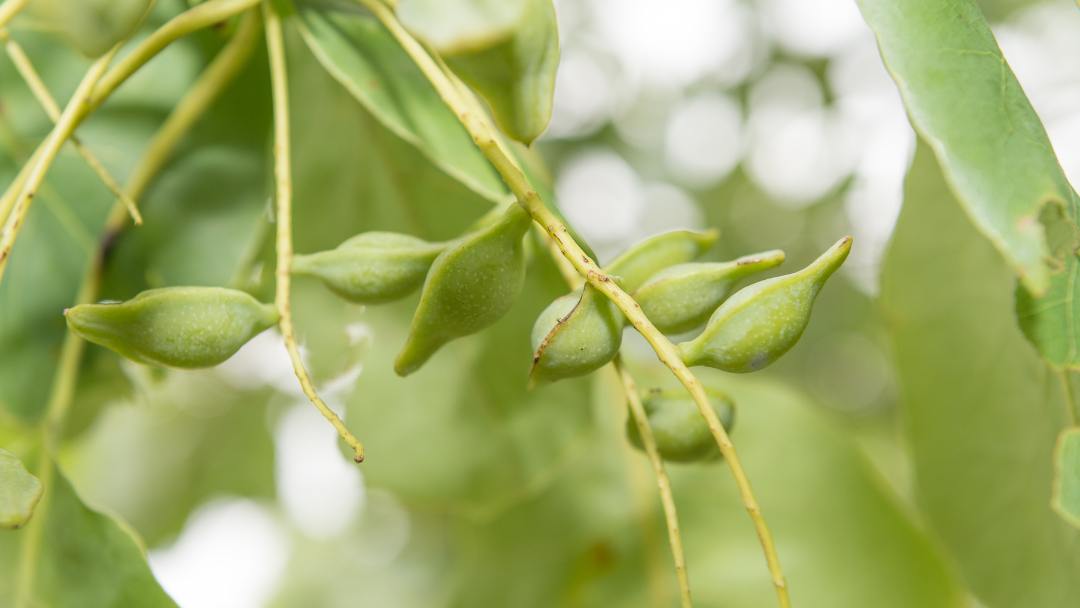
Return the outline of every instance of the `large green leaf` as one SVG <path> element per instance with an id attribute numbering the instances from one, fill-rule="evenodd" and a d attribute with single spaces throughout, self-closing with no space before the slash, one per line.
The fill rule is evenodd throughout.
<path id="1" fill-rule="evenodd" d="M 919 147 L 907 181 L 904 206 L 886 262 L 882 282 L 882 302 L 891 325 L 907 426 L 914 460 L 918 501 L 974 592 L 990 607 L 1054 608 L 1071 605 L 1080 594 L 1080 531 L 1071 528 L 1051 510 L 1054 444 L 1067 419 L 1060 375 L 1037 356 L 1016 326 L 1012 308 L 1013 276 L 991 247 L 965 219 L 927 147 Z"/>
<path id="2" fill-rule="evenodd" d="M 112 519 L 91 509 L 83 503 L 61 471 L 52 464 L 52 469 L 41 476 L 48 480 L 46 492 L 31 524 L 20 530 L 0 535 L 0 603 L 12 607 L 20 580 L 33 580 L 29 595 L 30 605 L 60 608 L 113 608 L 171 606 L 175 605 L 154 579 L 139 542 L 131 533 Z M 36 558 L 27 561 L 23 545 L 26 541 L 37 545 Z"/>
<path id="3" fill-rule="evenodd" d="M 273 498 L 275 453 L 266 411 L 270 390 L 245 391 L 232 388 L 213 371 L 173 372 L 160 381 L 143 384 L 130 399 L 112 405 L 64 456 L 63 464 L 88 501 L 105 506 L 131 525 L 152 547 L 178 534 L 189 514 L 201 503 L 220 495 Z"/>
<path id="4" fill-rule="evenodd" d="M 488 103 L 500 128 L 511 137 L 528 145 L 543 132 L 551 118 L 555 80 L 559 59 L 559 41 L 555 10 L 550 0 L 460 0 L 448 2 L 402 2 L 398 9 L 405 24 L 435 45 L 452 70 L 481 94 Z"/>
<path id="5" fill-rule="evenodd" d="M 323 67 L 383 125 L 393 133 L 418 148 L 434 166 L 467 186 L 479 196 L 494 202 L 506 199 L 506 190 L 464 129 L 420 71 L 387 31 L 370 16 L 359 12 L 334 12 L 311 6 L 300 6 L 297 18 L 292 19 L 299 29 L 305 41 Z M 370 147 L 374 142 L 363 142 Z"/>
<path id="6" fill-rule="evenodd" d="M 791 589 L 793 605 L 813 608 L 962 607 L 962 594 L 932 541 L 916 527 L 850 440 L 798 394 L 773 382 L 749 380 L 726 385 L 741 406 L 734 436 L 772 530 Z M 456 530 L 457 579 L 454 606 L 626 606 L 675 605 L 677 597 L 658 507 L 649 520 L 666 602 L 654 601 L 649 591 L 647 547 L 637 512 L 639 501 L 627 481 L 628 466 L 639 467 L 651 487 L 652 476 L 643 454 L 625 454 L 623 409 L 605 408 L 600 429 L 590 435 L 589 449 L 570 466 L 551 490 L 485 523 L 461 522 Z M 775 604 L 775 597 L 756 535 L 722 461 L 708 464 L 669 466 L 684 539 L 695 605 L 758 608 Z M 646 505 L 658 506 L 654 487 L 649 488 Z M 616 388 L 607 396 L 618 399 Z"/>
<path id="7" fill-rule="evenodd" d="M 876 34 L 884 62 L 898 85 L 913 125 L 934 150 L 961 205 L 981 231 L 1003 255 L 1030 291 L 1041 296 L 1050 288 L 1052 269 L 1048 261 L 1052 253 L 1042 221 L 1046 205 L 1057 206 L 1057 216 L 1067 210 L 1075 221 L 1074 195 L 1058 163 L 1043 127 L 1002 54 L 991 31 L 974 0 L 916 0 L 900 3 L 889 0 L 858 0 L 864 17 Z M 1074 315 L 1072 308 L 1059 306 L 1041 314 Z M 1075 342 L 1075 332 L 1067 336 Z"/>
<path id="8" fill-rule="evenodd" d="M 27 471 L 21 460 L 13 454 L 0 448 L 0 528 L 18 528 L 27 522 L 30 518 L 42 492 L 42 486 L 39 480 Z"/>

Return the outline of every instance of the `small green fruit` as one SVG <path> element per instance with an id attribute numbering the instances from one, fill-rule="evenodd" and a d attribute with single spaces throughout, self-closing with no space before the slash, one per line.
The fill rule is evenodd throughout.
<path id="1" fill-rule="evenodd" d="M 656 235 L 637 243 L 606 266 L 605 271 L 616 278 L 622 289 L 631 293 L 635 292 L 641 285 L 658 272 L 673 265 L 692 261 L 710 248 L 716 241 L 719 233 L 715 230 L 699 231 L 675 230 Z"/>
<path id="2" fill-rule="evenodd" d="M 294 273 L 316 277 L 342 298 L 353 302 L 371 304 L 388 302 L 404 297 L 419 287 L 436 257 L 446 248 L 446 244 L 430 243 L 409 235 L 385 232 L 367 232 L 349 239 L 334 249 L 295 257 L 292 269 Z"/>
<path id="3" fill-rule="evenodd" d="M 660 454 L 664 460 L 674 462 L 699 462 L 719 459 L 721 454 L 711 433 L 695 402 L 685 391 L 664 391 L 654 390 L 642 396 L 642 402 Z M 717 415 L 726 431 L 730 433 L 734 425 L 735 413 L 734 404 L 727 396 L 715 391 L 707 390 L 710 405 Z M 627 421 L 626 429 L 628 440 L 637 449 L 645 451 L 635 419 L 631 416 Z"/>
<path id="4" fill-rule="evenodd" d="M 643 285 L 634 295 L 643 312 L 657 328 L 666 333 L 682 333 L 701 326 L 732 291 L 736 282 L 743 277 L 775 267 L 784 261 L 784 253 L 778 249 L 719 263 L 690 263 L 676 265 L 662 270 Z"/>
<path id="5" fill-rule="evenodd" d="M 772 363 L 790 349 L 800 338 L 809 320 L 814 299 L 825 282 L 847 257 L 852 241 L 851 237 L 844 237 L 810 265 L 795 273 L 765 280 L 742 289 L 721 305 L 710 318 L 703 333 L 693 340 L 679 344 L 683 360 L 689 365 L 705 365 L 726 371 L 739 373 L 756 371 Z"/>
<path id="6" fill-rule="evenodd" d="M 522 290 L 525 276 L 525 259 L 523 238 L 531 223 L 531 217 L 517 204 L 510 206 L 499 221 L 462 238 L 438 255 L 428 273 L 406 343 L 395 361 L 395 371 L 403 377 L 415 371 L 440 348 L 449 341 L 478 332 L 494 323 L 508 311 Z"/>
<path id="7" fill-rule="evenodd" d="M 539 315 L 532 331 L 533 363 L 530 373 L 530 383 L 550 382 L 569 377 L 584 375 L 601 367 L 613 359 L 621 347 L 623 317 L 605 297 L 589 285 L 584 290 L 558 298 Z"/>
<path id="8" fill-rule="evenodd" d="M 66 310 L 64 315 L 71 330 L 88 341 L 107 347 L 134 361 L 146 364 L 180 368 L 198 368 L 214 366 L 226 360 L 254 336 L 277 323 L 280 317 L 273 305 L 261 303 L 246 293 L 230 289 L 214 287 L 169 287 L 141 292 L 134 298 L 123 303 L 82 304 Z"/>

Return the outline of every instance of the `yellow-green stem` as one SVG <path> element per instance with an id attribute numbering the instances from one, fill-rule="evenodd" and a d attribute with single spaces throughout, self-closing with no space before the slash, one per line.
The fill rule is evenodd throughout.
<path id="1" fill-rule="evenodd" d="M 670 545 L 678 583 L 682 608 L 690 608 L 692 604 L 690 589 L 676 506 L 674 500 L 669 479 L 635 382 L 620 360 L 618 356 L 613 362 L 613 366 L 622 384 L 630 413 L 639 432 L 647 456 L 654 470 L 665 517 Z"/>
<path id="2" fill-rule="evenodd" d="M 273 105 L 274 139 L 274 169 L 276 189 L 276 251 L 277 255 L 275 303 L 280 315 L 279 326 L 298 381 L 304 393 L 321 414 L 332 424 L 342 438 L 354 452 L 354 459 L 357 463 L 364 461 L 364 449 L 362 444 L 349 430 L 341 419 L 319 396 L 304 365 L 295 336 L 291 310 L 291 267 L 293 253 L 291 227 L 291 205 L 292 193 L 287 71 L 281 20 L 269 3 L 265 0 L 262 6 L 270 64 Z"/>
<path id="3" fill-rule="evenodd" d="M 0 235 L 0 282 L 2 280 L 6 266 L 19 231 L 25 221 L 33 199 L 45 176 L 63 145 L 72 134 L 79 121 L 85 116 L 88 110 L 87 101 L 95 85 L 104 72 L 116 51 L 115 48 L 97 60 L 90 67 L 49 135 L 31 160 L 31 167 L 14 200 L 11 211 L 4 224 L 3 231 Z"/>
<path id="4" fill-rule="evenodd" d="M 6 29 L 0 27 L 0 40 L 4 45 L 6 53 L 50 120 L 54 123 L 60 120 L 61 109 L 40 77 L 29 58 L 18 43 L 10 37 Z M 71 144 L 108 189 L 123 203 L 136 224 L 141 224 L 142 220 L 135 202 L 123 192 L 119 185 L 102 163 L 81 141 L 74 132 L 70 139 Z"/>
<path id="5" fill-rule="evenodd" d="M 543 227 L 556 244 L 562 254 L 582 277 L 615 304 L 640 334 L 648 341 L 659 358 L 684 386 L 694 400 L 733 475 L 739 493 L 759 538 L 780 606 L 784 608 L 790 606 L 789 595 L 773 539 L 734 446 L 709 402 L 703 386 L 682 360 L 677 348 L 645 316 L 634 299 L 621 289 L 573 239 L 565 225 L 546 205 L 517 164 L 503 149 L 496 134 L 469 107 L 455 86 L 425 49 L 404 27 L 390 8 L 377 0 L 358 0 L 385 26 L 428 79 L 446 104 L 456 115 L 473 140 L 532 218 Z"/>
<path id="6" fill-rule="evenodd" d="M 6 0 L 2 3 L 0 3 L 0 28 L 6 27 L 7 24 L 19 13 L 25 8 L 28 3 L 28 0 Z"/>

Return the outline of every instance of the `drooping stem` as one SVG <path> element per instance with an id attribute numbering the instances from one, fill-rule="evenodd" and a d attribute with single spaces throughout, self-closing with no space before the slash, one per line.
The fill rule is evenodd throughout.
<path id="1" fill-rule="evenodd" d="M 692 606 L 691 594 L 677 513 L 669 479 L 660 454 L 634 379 L 622 364 L 621 360 L 618 356 L 613 362 L 613 366 L 622 384 L 631 416 L 639 432 L 645 451 L 654 470 L 665 517 L 670 546 L 675 568 L 680 595 L 681 607 L 688 608 Z"/>
<path id="2" fill-rule="evenodd" d="M 45 176 L 63 145 L 72 135 L 76 126 L 86 114 L 88 109 L 87 101 L 95 85 L 104 72 L 116 51 L 115 48 L 97 60 L 91 65 L 50 133 L 29 162 L 30 168 L 13 201 L 10 213 L 4 223 L 3 230 L 0 234 L 0 280 L 1 282 L 10 255 L 20 229 L 25 221 L 33 199 Z"/>
<path id="3" fill-rule="evenodd" d="M 354 451 L 354 459 L 357 463 L 364 461 L 364 449 L 362 444 L 349 430 L 341 419 L 319 396 L 304 365 L 295 336 L 291 308 L 291 265 L 293 256 L 291 218 L 292 183 L 291 178 L 291 149 L 289 135 L 288 91 L 286 62 L 281 20 L 267 0 L 264 0 L 262 7 L 270 62 L 273 108 L 274 136 L 274 168 L 276 191 L 276 252 L 277 256 L 275 301 L 280 317 L 279 326 L 298 381 L 304 393 L 321 414 L 332 424 L 342 438 Z"/>
<path id="4" fill-rule="evenodd" d="M 23 49 L 8 33 L 5 28 L 0 28 L 0 39 L 9 58 L 48 117 L 54 123 L 59 121 L 61 113 L 60 108 Z M 102 163 L 81 141 L 74 132 L 70 139 L 71 144 L 108 189 L 123 203 L 136 224 L 141 224 L 142 220 L 135 202 L 123 192 L 119 185 Z"/>
<path id="5" fill-rule="evenodd" d="M 128 181 L 124 192 L 132 199 L 140 197 L 191 127 L 232 80 L 251 56 L 258 31 L 259 19 L 253 11 L 247 16 L 231 39 L 181 100 L 154 137 Z M 36 471 L 45 492 L 21 540 L 19 570 L 16 580 L 16 607 L 22 608 L 32 605 L 32 592 L 53 479 L 53 458 L 66 416 L 72 404 L 85 342 L 72 332 L 68 332 L 62 345 L 57 368 L 52 384 L 41 431 L 43 449 Z M 113 206 L 102 230 L 97 251 L 90 259 L 75 303 L 91 303 L 97 299 L 110 243 L 123 228 L 128 217 L 123 202 L 117 201 Z"/>
<path id="6" fill-rule="evenodd" d="M 522 170 L 500 144 L 497 134 L 471 110 L 455 86 L 420 42 L 407 31 L 390 8 L 378 0 L 358 0 L 384 25 L 431 83 L 441 98 L 453 112 L 517 199 L 535 221 L 543 227 L 558 247 L 562 254 L 582 277 L 615 304 L 635 328 L 650 344 L 660 360 L 666 365 L 691 395 L 731 471 L 743 503 L 755 527 L 781 608 L 790 606 L 789 595 L 773 539 L 734 446 L 709 402 L 703 386 L 682 360 L 677 348 L 648 320 L 632 297 L 620 288 L 574 240 L 565 225 L 545 204 Z"/>

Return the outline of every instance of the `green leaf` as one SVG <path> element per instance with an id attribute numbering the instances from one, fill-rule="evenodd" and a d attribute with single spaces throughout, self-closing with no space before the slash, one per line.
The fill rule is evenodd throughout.
<path id="1" fill-rule="evenodd" d="M 33 580 L 29 595 L 30 605 L 60 608 L 109 608 L 175 606 L 153 577 L 139 541 L 119 523 L 85 505 L 59 469 L 52 463 L 41 478 L 46 487 L 45 494 L 30 525 L 0 537 L 0 603 L 13 606 L 19 580 Z M 35 543 L 37 558 L 26 562 L 23 543 Z"/>
<path id="2" fill-rule="evenodd" d="M 406 25 L 434 43 L 452 70 L 479 92 L 491 107 L 498 126 L 511 137 L 527 145 L 543 132 L 551 118 L 556 73 L 559 61 L 559 41 L 555 10 L 551 0 L 522 0 L 510 1 L 460 0 L 456 2 L 403 2 L 399 10 Z"/>
<path id="3" fill-rule="evenodd" d="M 1050 289 L 1052 268 L 1046 261 L 1053 255 L 1040 217 L 1046 207 L 1055 206 L 1077 218 L 1073 193 L 1055 157 L 1044 128 L 1004 58 L 975 0 L 914 0 L 900 4 L 890 0 L 858 0 L 864 17 L 876 34 L 882 57 L 898 86 L 913 125 L 933 149 L 958 200 L 979 230 L 993 243 L 1029 291 L 1040 296 Z"/>
<path id="4" fill-rule="evenodd" d="M 130 399 L 113 404 L 65 454 L 61 462 L 88 501 L 109 507 L 153 546 L 177 535 L 193 509 L 214 496 L 225 495 L 270 499 L 274 497 L 274 447 L 266 415 L 270 390 L 242 391 L 231 387 L 214 371 L 171 372 L 161 380 L 141 387 Z"/>
<path id="5" fill-rule="evenodd" d="M 387 129 L 419 149 L 437 168 L 465 185 L 481 197 L 497 202 L 505 200 L 507 196 L 505 188 L 466 132 L 423 75 L 388 32 L 370 16 L 356 12 L 332 12 L 312 6 L 299 6 L 298 18 L 292 18 L 308 46 L 325 69 Z"/>
<path id="6" fill-rule="evenodd" d="M 1070 527 L 1050 509 L 1055 439 L 1066 423 L 1066 407 L 1059 375 L 1034 352 L 1018 329 L 1012 310 L 1014 278 L 992 247 L 973 228 L 953 200 L 953 196 L 927 147 L 919 147 L 906 183 L 905 202 L 882 275 L 882 303 L 890 323 L 920 506 L 976 595 L 987 605 L 999 608 L 1055 608 L 1071 604 L 1080 594 L 1080 531 Z"/>
<path id="7" fill-rule="evenodd" d="M 1078 250 L 1077 226 L 1063 212 L 1055 207 L 1046 207 L 1042 219 L 1051 239 L 1051 246 L 1060 253 L 1059 267 L 1051 277 L 1049 290 L 1039 298 L 1019 286 L 1016 291 L 1016 312 L 1020 326 L 1025 335 L 1048 361 L 1056 366 L 1072 369 L 1080 369 L 1080 260 L 1074 252 Z M 1075 211 L 1071 217 L 1080 217 Z"/>
<path id="8" fill-rule="evenodd" d="M 796 392 L 774 383 L 751 380 L 721 384 L 741 406 L 733 435 L 776 540 L 795 606 L 810 608 L 863 608 L 960 607 L 961 593 L 933 542 L 912 521 L 846 435 Z M 454 606 L 610 606 L 633 607 L 678 605 L 652 473 L 643 454 L 626 451 L 621 403 L 619 408 L 605 407 L 582 455 L 573 462 L 548 491 L 485 522 L 460 522 L 454 534 L 456 580 Z M 723 463 L 668 466 L 678 507 L 695 605 L 752 608 L 775 605 L 775 596 L 754 531 Z M 647 586 L 648 550 L 656 551 L 667 601 L 652 600 Z M 648 522 L 655 543 L 650 550 L 637 510 L 643 504 L 654 510 Z M 644 475 L 645 496 L 636 496 L 628 476 Z M 618 402 L 617 387 L 603 395 Z M 665 378 L 666 370 L 658 369 L 655 376 Z"/>
<path id="9" fill-rule="evenodd" d="M 1080 427 L 1072 427 L 1062 432 L 1057 441 L 1057 446 L 1055 456 L 1055 478 L 1052 504 L 1056 511 L 1067 521 L 1074 526 L 1080 528 Z"/>
<path id="10" fill-rule="evenodd" d="M 39 480 L 27 471 L 21 460 L 13 454 L 0 448 L 0 528 L 18 528 L 29 520 L 42 494 L 42 486 Z"/>

